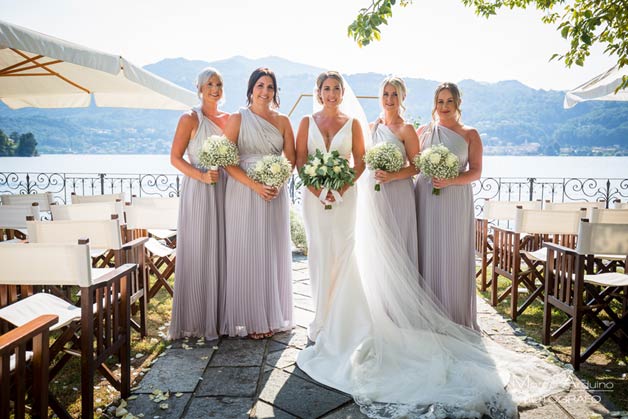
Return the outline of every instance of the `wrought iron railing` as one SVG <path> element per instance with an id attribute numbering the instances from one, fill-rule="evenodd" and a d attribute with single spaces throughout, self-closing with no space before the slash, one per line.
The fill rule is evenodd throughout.
<path id="1" fill-rule="evenodd" d="M 26 194 L 42 192 L 52 192 L 58 203 L 69 203 L 71 194 L 92 195 L 124 192 L 128 199 L 132 196 L 179 196 L 182 176 L 175 174 L 143 174 L 63 173 L 8 172 L 0 172 L 0 194 Z M 580 201 L 604 201 L 607 207 L 616 199 L 624 201 L 628 199 L 628 178 L 529 178 L 487 177 L 473 183 L 473 188 L 476 212 L 481 214 L 483 199 L 489 199 L 506 201 L 539 200 L 557 202 Z M 301 200 L 301 190 L 296 189 L 294 176 L 287 187 L 293 203 L 298 205 Z"/>

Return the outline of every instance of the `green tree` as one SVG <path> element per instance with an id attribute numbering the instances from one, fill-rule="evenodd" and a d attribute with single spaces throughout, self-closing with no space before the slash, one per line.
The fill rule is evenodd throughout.
<path id="1" fill-rule="evenodd" d="M 30 133 L 20 134 L 15 154 L 17 156 L 26 157 L 37 156 L 38 154 L 36 147 L 37 146 L 37 142 L 33 134 L 29 132 Z"/>
<path id="2" fill-rule="evenodd" d="M 0 132 L 0 156 L 12 156 L 13 154 L 14 147 L 14 143 L 1 129 Z"/>
<path id="3" fill-rule="evenodd" d="M 497 14 L 498 10 L 505 7 L 511 9 L 533 7 L 544 12 L 543 23 L 555 25 L 561 36 L 570 42 L 570 48 L 564 53 L 556 53 L 550 59 L 558 59 L 563 61 L 568 68 L 575 64 L 582 67 L 590 52 L 590 48 L 596 44 L 604 46 L 606 55 L 616 56 L 619 68 L 628 65 L 628 0 L 460 0 L 466 7 L 474 7 L 476 14 L 487 18 Z M 348 26 L 348 35 L 352 37 L 360 47 L 380 39 L 381 34 L 380 29 L 381 25 L 387 25 L 395 4 L 404 7 L 412 3 L 412 0 L 371 0 L 370 6 L 360 10 L 355 20 Z M 617 90 L 628 88 L 628 76 L 623 76 L 623 81 Z M 560 12 L 555 9 L 564 6 Z"/>

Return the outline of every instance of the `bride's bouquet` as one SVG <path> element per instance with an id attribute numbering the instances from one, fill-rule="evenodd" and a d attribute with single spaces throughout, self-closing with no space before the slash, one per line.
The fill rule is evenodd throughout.
<path id="1" fill-rule="evenodd" d="M 328 191 L 337 191 L 341 189 L 346 185 L 352 185 L 355 178 L 355 170 L 349 166 L 348 160 L 340 156 L 338 151 L 334 150 L 330 152 L 324 153 L 318 148 L 314 155 L 309 155 L 307 163 L 299 170 L 300 181 L 297 188 L 303 185 L 307 187 L 312 186 L 317 189 L 321 189 L 321 196 L 326 196 Z M 332 208 L 331 204 L 326 204 L 325 209 L 327 210 Z M 336 199 L 341 201 L 339 194 Z"/>
<path id="2" fill-rule="evenodd" d="M 216 170 L 220 167 L 238 165 L 239 161 L 239 155 L 237 146 L 232 142 L 228 140 L 225 136 L 211 135 L 203 142 L 198 158 L 198 161 L 200 166 L 210 170 Z"/>
<path id="3" fill-rule="evenodd" d="M 292 172 L 292 165 L 283 155 L 266 155 L 253 166 L 249 167 L 246 174 L 253 180 L 272 187 L 279 188 L 285 184 L 291 176 Z"/>
<path id="4" fill-rule="evenodd" d="M 387 172 L 397 172 L 403 168 L 405 162 L 402 154 L 396 145 L 386 142 L 382 142 L 369 149 L 365 154 L 363 158 L 369 170 L 383 170 Z M 375 191 L 380 191 L 381 187 L 379 183 L 376 183 L 374 187 Z"/>
<path id="5" fill-rule="evenodd" d="M 444 179 L 456 178 L 459 174 L 459 158 L 443 145 L 439 144 L 432 146 L 416 156 L 413 160 L 415 167 L 423 174 L 431 178 Z M 432 194 L 436 195 L 440 195 L 440 189 L 433 187 Z"/>

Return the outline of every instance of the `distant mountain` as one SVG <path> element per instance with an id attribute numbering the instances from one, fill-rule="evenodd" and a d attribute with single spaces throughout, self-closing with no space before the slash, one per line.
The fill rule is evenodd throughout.
<path id="1" fill-rule="evenodd" d="M 515 80 L 490 83 L 465 80 L 458 82 L 463 94 L 463 122 L 477 128 L 481 133 L 487 154 L 554 154 L 560 149 L 562 153 L 575 154 L 628 154 L 628 103 L 598 102 L 584 103 L 566 111 L 562 108 L 563 92 L 532 89 Z M 91 107 L 83 109 L 32 109 L 11 110 L 0 103 L 0 129 L 8 134 L 12 132 L 33 132 L 39 144 L 39 153 L 168 153 L 180 112 Z M 260 66 L 271 67 L 277 73 L 282 112 L 289 113 L 301 94 L 311 94 L 316 75 L 324 69 L 275 57 L 256 59 L 237 56 L 213 62 L 178 58 L 165 59 L 144 68 L 188 89 L 195 90 L 196 76 L 204 67 L 213 66 L 220 70 L 225 80 L 225 111 L 233 112 L 245 104 L 246 85 L 251 71 Z M 408 92 L 406 116 L 421 123 L 429 121 L 431 115 L 434 90 L 438 83 L 432 80 L 406 78 Z M 357 95 L 377 96 L 380 83 L 384 76 L 376 73 L 359 73 L 345 76 Z M 294 109 L 292 119 L 295 129 L 301 116 L 311 112 L 311 98 L 305 96 Z M 374 99 L 361 100 L 370 121 L 379 115 L 379 101 Z"/>

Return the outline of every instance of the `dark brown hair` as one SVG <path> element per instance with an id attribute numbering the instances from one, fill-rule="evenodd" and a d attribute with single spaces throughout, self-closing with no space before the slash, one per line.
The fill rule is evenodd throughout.
<path id="1" fill-rule="evenodd" d="M 249 79 L 248 83 L 247 92 L 247 104 L 251 106 L 252 100 L 252 95 L 254 87 L 257 82 L 261 77 L 266 76 L 270 77 L 272 80 L 274 88 L 274 92 L 273 103 L 275 108 L 279 108 L 280 104 L 280 100 L 278 94 L 279 89 L 277 85 L 276 77 L 273 71 L 268 68 L 264 67 L 260 67 L 252 72 Z"/>
<path id="2" fill-rule="evenodd" d="M 337 80 L 339 82 L 341 89 L 344 95 L 344 81 L 342 77 L 339 72 L 335 71 L 326 71 L 318 75 L 316 82 L 317 89 L 316 90 L 316 99 L 320 105 L 322 104 L 321 93 L 322 86 L 325 81 L 330 78 Z"/>

